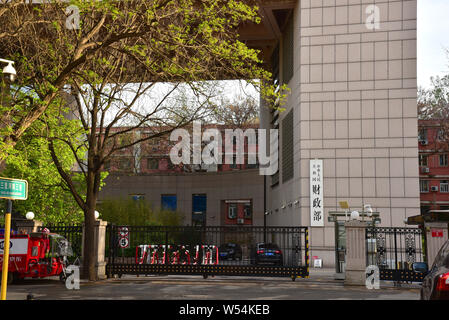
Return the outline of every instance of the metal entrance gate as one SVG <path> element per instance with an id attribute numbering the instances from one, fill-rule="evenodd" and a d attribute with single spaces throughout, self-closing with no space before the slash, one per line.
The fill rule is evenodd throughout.
<path id="1" fill-rule="evenodd" d="M 426 262 L 424 251 L 425 247 L 423 233 L 421 229 L 413 228 L 397 228 L 375 227 L 368 227 L 366 232 L 367 266 L 371 265 L 375 265 L 379 267 L 380 275 L 380 280 L 389 280 L 399 282 L 422 282 L 426 274 L 413 269 L 413 264 L 417 262 Z"/>
<path id="2" fill-rule="evenodd" d="M 210 275 L 254 276 L 291 277 L 293 281 L 298 277 L 309 277 L 309 260 L 308 227 L 254 227 L 250 226 L 226 227 L 169 227 L 147 226 L 123 226 L 109 225 L 107 231 L 107 262 L 106 271 L 108 276 L 127 274 L 139 275 L 154 274 L 167 274 L 202 275 L 206 277 Z M 279 260 L 260 261 L 256 246 L 259 243 L 270 243 L 278 245 L 272 247 L 273 259 L 280 256 Z"/>

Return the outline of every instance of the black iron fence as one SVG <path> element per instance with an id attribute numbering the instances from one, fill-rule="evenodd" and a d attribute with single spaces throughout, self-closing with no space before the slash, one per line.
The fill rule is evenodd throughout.
<path id="1" fill-rule="evenodd" d="M 250 226 L 228 227 L 166 227 L 144 226 L 121 226 L 109 225 L 107 229 L 107 237 L 108 241 L 107 250 L 107 272 L 109 276 L 127 274 L 201 274 L 205 276 L 211 275 L 281 276 L 287 276 L 293 279 L 297 277 L 308 277 L 309 271 L 308 227 L 254 227 Z"/>
<path id="2" fill-rule="evenodd" d="M 425 240 L 422 230 L 417 228 L 368 227 L 366 233 L 367 266 L 372 265 L 379 267 L 381 280 L 385 280 L 415 282 L 421 282 L 426 274 L 425 273 L 414 269 L 414 263 L 426 262 L 425 249 Z"/>

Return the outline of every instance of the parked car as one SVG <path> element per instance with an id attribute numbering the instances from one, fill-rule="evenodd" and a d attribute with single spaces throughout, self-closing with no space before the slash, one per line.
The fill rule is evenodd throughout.
<path id="1" fill-rule="evenodd" d="M 235 243 L 228 243 L 221 245 L 219 248 L 219 253 L 220 259 L 225 260 L 231 259 L 234 260 L 242 260 L 242 249 L 240 245 Z"/>
<path id="2" fill-rule="evenodd" d="M 441 248 L 438 254 L 435 259 L 434 263 L 427 276 L 424 278 L 420 294 L 420 298 L 423 300 L 449 300 L 449 239 Z"/>
<path id="3" fill-rule="evenodd" d="M 284 265 L 283 264 L 283 256 L 282 252 L 277 244 L 271 243 L 258 243 L 251 249 L 251 264 L 259 265 L 260 264 L 272 264 L 280 266 Z"/>

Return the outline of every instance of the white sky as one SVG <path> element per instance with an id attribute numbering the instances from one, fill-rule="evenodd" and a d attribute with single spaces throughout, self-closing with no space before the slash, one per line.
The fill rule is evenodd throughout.
<path id="1" fill-rule="evenodd" d="M 449 48 L 449 0 L 418 0 L 418 25 L 417 29 L 418 35 L 417 49 L 418 55 L 417 65 L 418 79 L 418 86 L 430 87 L 430 77 L 432 76 L 449 74 L 449 57 L 444 50 Z"/>

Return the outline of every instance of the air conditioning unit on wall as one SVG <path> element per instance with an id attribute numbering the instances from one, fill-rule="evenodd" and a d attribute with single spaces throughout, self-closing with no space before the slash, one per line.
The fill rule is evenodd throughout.
<path id="1" fill-rule="evenodd" d="M 237 220 L 237 224 L 244 224 L 244 219 L 240 218 L 238 219 Z"/>
<path id="2" fill-rule="evenodd" d="M 428 145 L 428 141 L 424 140 L 422 140 L 421 139 L 420 144 L 424 146 L 427 145 Z"/>
<path id="3" fill-rule="evenodd" d="M 427 167 L 423 167 L 422 170 L 423 173 L 429 173 L 430 171 L 431 170 Z"/>
<path id="4" fill-rule="evenodd" d="M 438 190 L 438 186 L 431 186 L 431 191 L 433 192 L 437 192 Z"/>

